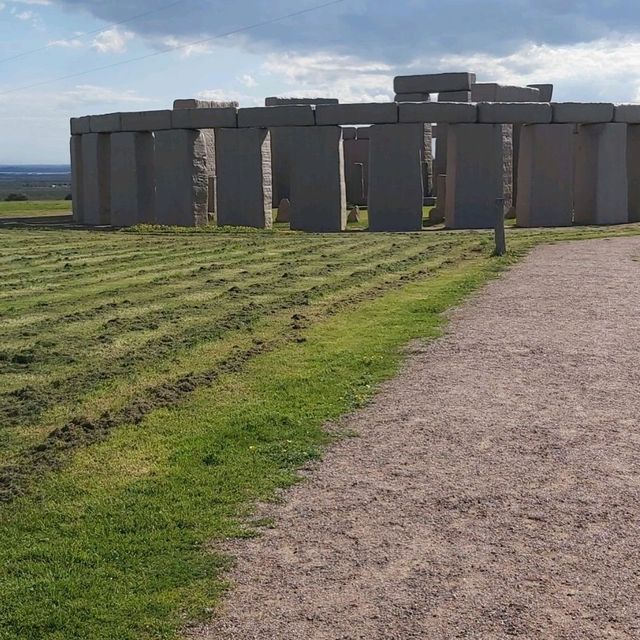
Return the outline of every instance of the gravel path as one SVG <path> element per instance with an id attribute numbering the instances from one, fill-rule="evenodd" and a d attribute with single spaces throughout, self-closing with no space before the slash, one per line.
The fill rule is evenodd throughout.
<path id="1" fill-rule="evenodd" d="M 362 435 L 336 445 L 305 482 L 288 493 L 284 504 L 276 508 L 277 527 L 258 539 L 233 544 L 238 561 L 232 576 L 235 586 L 219 619 L 206 628 L 194 630 L 191 638 L 220 640 L 475 639 L 530 638 L 569 639 L 640 638 L 640 237 L 561 244 L 537 248 L 532 255 L 454 314 L 448 335 L 427 347 L 418 347 L 400 376 L 385 386 L 373 405 L 351 417 L 346 425 Z"/>

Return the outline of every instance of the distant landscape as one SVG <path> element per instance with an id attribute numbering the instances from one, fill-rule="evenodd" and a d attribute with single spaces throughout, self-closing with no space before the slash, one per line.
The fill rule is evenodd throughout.
<path id="1" fill-rule="evenodd" d="M 4 201 L 11 193 L 24 194 L 30 200 L 64 200 L 71 191 L 71 170 L 69 165 L 0 165 L 0 201 Z"/>

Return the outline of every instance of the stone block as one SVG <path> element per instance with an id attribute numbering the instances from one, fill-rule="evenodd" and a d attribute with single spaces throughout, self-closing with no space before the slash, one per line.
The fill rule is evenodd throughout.
<path id="1" fill-rule="evenodd" d="M 522 127 L 520 133 L 520 153 L 518 165 L 518 196 L 516 208 L 517 224 L 522 227 L 546 227 L 571 226 L 573 217 L 574 126 L 569 124 L 535 124 Z"/>
<path id="2" fill-rule="evenodd" d="M 640 222 L 640 125 L 629 125 L 627 128 L 627 166 L 628 198 L 629 222 Z"/>
<path id="3" fill-rule="evenodd" d="M 203 129 L 226 128 L 235 128 L 237 125 L 237 111 L 235 107 L 230 107 L 226 108 L 185 108 L 172 111 L 172 124 L 173 128 L 186 129 Z"/>
<path id="4" fill-rule="evenodd" d="M 503 85 L 495 83 L 476 83 L 471 90 L 472 102 L 540 102 L 540 92 L 537 88 L 507 85 Z"/>
<path id="5" fill-rule="evenodd" d="M 71 176 L 72 180 L 71 188 L 72 196 L 73 222 L 80 224 L 84 222 L 83 203 L 83 172 L 82 149 L 82 136 L 78 135 L 72 135 L 70 142 Z"/>
<path id="6" fill-rule="evenodd" d="M 332 104 L 338 104 L 340 100 L 333 98 L 301 98 L 291 97 L 287 98 L 281 97 L 267 97 L 265 100 L 265 106 L 269 107 L 271 106 L 294 105 L 309 105 Z"/>
<path id="7" fill-rule="evenodd" d="M 110 113 L 112 114 L 96 115 L 90 116 L 90 128 L 92 133 L 106 133 L 119 132 L 121 129 L 121 113 Z"/>
<path id="8" fill-rule="evenodd" d="M 505 142 L 504 126 L 496 124 L 457 124 L 448 126 L 447 173 L 445 216 L 446 228 L 458 229 L 494 228 L 500 216 L 504 216 L 509 194 L 505 188 L 507 172 L 504 167 L 510 164 L 505 157 L 508 152 Z"/>
<path id="9" fill-rule="evenodd" d="M 346 226 L 346 198 L 342 133 L 339 126 L 317 126 L 292 129 L 294 140 L 292 147 L 291 168 L 291 229 L 312 232 L 331 232 L 344 230 Z"/>
<path id="10" fill-rule="evenodd" d="M 372 127 L 370 145 L 368 211 L 369 209 L 369 230 L 374 231 L 418 231 L 422 229 L 423 206 L 424 195 L 422 161 L 424 128 L 421 124 L 397 124 L 395 125 L 376 125 Z"/>
<path id="11" fill-rule="evenodd" d="M 277 223 L 290 223 L 290 213 L 291 205 L 290 201 L 286 198 L 285 198 L 280 201 L 278 205 L 277 218 Z"/>
<path id="12" fill-rule="evenodd" d="M 438 93 L 450 91 L 469 91 L 475 82 L 476 78 L 475 74 L 464 72 L 462 73 L 452 73 L 434 74 L 399 76 L 394 79 L 394 90 L 396 94 L 411 93 Z"/>
<path id="13" fill-rule="evenodd" d="M 201 131 L 175 129 L 168 131 L 160 131 L 155 134 L 155 163 L 156 183 L 155 216 L 156 222 L 161 225 L 194 226 L 205 226 L 208 222 L 208 187 L 206 139 Z"/>
<path id="14" fill-rule="evenodd" d="M 552 84 L 530 84 L 526 86 L 530 88 L 538 89 L 540 96 L 540 102 L 551 102 L 553 97 L 554 85 Z"/>
<path id="15" fill-rule="evenodd" d="M 614 112 L 614 122 L 632 124 L 640 124 L 640 104 L 624 104 L 622 105 L 616 105 Z"/>
<path id="16" fill-rule="evenodd" d="M 426 103 L 400 103 L 398 106 L 400 123 L 475 123 L 477 120 L 477 105 L 468 103 L 430 102 Z"/>
<path id="17" fill-rule="evenodd" d="M 171 117 L 172 112 L 169 110 L 160 110 L 158 111 L 130 112 L 121 114 L 121 119 L 122 131 L 157 131 L 168 130 L 172 128 Z"/>
<path id="18" fill-rule="evenodd" d="M 357 139 L 362 140 L 368 140 L 370 136 L 370 127 L 359 127 L 358 126 L 356 135 Z"/>
<path id="19" fill-rule="evenodd" d="M 127 227 L 142 223 L 154 223 L 155 195 L 155 178 L 154 135 L 149 132 L 122 132 L 111 134 L 111 225 L 117 227 Z"/>
<path id="20" fill-rule="evenodd" d="M 553 111 L 553 123 L 587 124 L 608 123 L 613 122 L 614 114 L 614 105 L 611 103 L 552 103 Z"/>
<path id="21" fill-rule="evenodd" d="M 355 140 L 357 131 L 355 127 L 342 127 L 343 139 L 344 140 Z"/>
<path id="22" fill-rule="evenodd" d="M 471 102 L 471 91 L 449 91 L 447 92 L 440 92 L 438 95 L 438 102 Z"/>
<path id="23" fill-rule="evenodd" d="M 271 142 L 268 130 L 263 128 L 244 128 L 242 129 L 217 129 L 216 134 L 217 198 L 216 209 L 218 226 L 238 226 L 260 228 L 272 228 L 272 209 Z"/>
<path id="24" fill-rule="evenodd" d="M 252 108 L 242 108 L 238 110 L 238 127 L 260 128 L 307 126 L 315 125 L 315 118 L 313 106 L 307 105 L 292 105 L 290 106 L 256 107 Z"/>
<path id="25" fill-rule="evenodd" d="M 295 128 L 281 127 L 277 127 L 270 130 L 272 163 L 273 197 L 273 207 L 277 206 L 280 201 L 285 198 L 290 198 L 290 182 L 291 160 L 292 147 L 295 142 Z"/>
<path id="26" fill-rule="evenodd" d="M 361 139 L 359 140 L 345 140 L 343 145 L 344 153 L 344 168 L 346 188 L 346 197 L 348 205 L 356 205 L 363 206 L 367 205 L 368 191 L 369 149 L 370 139 Z"/>
<path id="27" fill-rule="evenodd" d="M 395 102 L 426 102 L 430 101 L 430 94 L 426 93 L 407 93 L 403 94 L 395 94 Z"/>
<path id="28" fill-rule="evenodd" d="M 192 99 L 178 99 L 174 100 L 173 107 L 174 110 L 183 109 L 193 109 L 216 108 L 237 108 L 240 104 L 236 101 L 220 101 L 196 99 L 190 98 Z"/>
<path id="29" fill-rule="evenodd" d="M 82 183 L 81 187 L 82 199 L 81 207 L 83 223 L 91 226 L 110 225 L 111 200 L 111 187 L 110 134 L 103 134 L 91 133 L 81 136 L 81 148 L 82 168 L 81 175 Z"/>
<path id="30" fill-rule="evenodd" d="M 430 222 L 433 224 L 439 224 L 444 222 L 445 216 L 446 190 L 446 175 L 442 174 L 438 175 L 436 180 L 437 186 L 437 191 L 438 195 L 436 199 L 436 205 L 432 210 L 430 214 Z"/>
<path id="31" fill-rule="evenodd" d="M 397 123 L 398 119 L 398 105 L 394 102 L 392 103 L 364 103 L 329 105 L 318 105 L 316 108 L 316 123 L 323 126 L 327 125 L 370 124 Z"/>
<path id="32" fill-rule="evenodd" d="M 579 126 L 576 147 L 574 200 L 574 220 L 576 224 L 618 224 L 628 222 L 628 185 L 626 161 L 627 157 L 627 125 L 622 123 L 611 123 Z"/>
<path id="33" fill-rule="evenodd" d="M 541 102 L 529 103 L 522 102 L 508 103 L 478 103 L 478 119 L 479 123 L 500 124 L 543 124 L 550 123 L 552 119 L 552 109 L 550 104 Z"/>
<path id="34" fill-rule="evenodd" d="M 91 133 L 90 122 L 90 116 L 85 116 L 77 118 L 71 118 L 70 123 L 70 129 L 72 135 L 80 135 L 88 133 Z"/>

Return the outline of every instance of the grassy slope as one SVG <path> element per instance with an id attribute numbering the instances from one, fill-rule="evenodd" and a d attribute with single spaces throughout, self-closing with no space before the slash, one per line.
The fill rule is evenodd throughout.
<path id="1" fill-rule="evenodd" d="M 75 452 L 61 472 L 48 473 L 32 485 L 29 495 L 0 507 L 0 638 L 171 638 L 184 621 L 199 618 L 222 590 L 225 557 L 202 551 L 207 541 L 250 533 L 242 523 L 253 501 L 271 497 L 274 489 L 292 483 L 296 467 L 317 456 L 327 438 L 320 426 L 369 399 L 377 383 L 393 374 L 401 358 L 401 347 L 411 338 L 437 336 L 442 323 L 442 313 L 528 247 L 542 240 L 582 235 L 574 230 L 559 234 L 520 233 L 511 237 L 512 259 L 490 259 L 488 237 L 479 234 L 303 236 L 272 235 L 150 236 L 30 232 L 31 260 L 19 259 L 26 232 L 4 233 L 0 275 L 11 284 L 10 295 L 0 299 L 5 320 L 2 337 L 12 355 L 29 353 L 35 338 L 25 327 L 39 326 L 38 339 L 68 345 L 61 361 L 44 357 L 58 347 L 42 347 L 31 363 L 11 364 L 0 378 L 0 391 L 47 384 L 50 377 L 66 378 L 69 371 L 109 370 L 111 378 L 85 383 L 77 376 L 78 390 L 66 387 L 44 412 L 23 414 L 5 433 L 4 464 L 37 460 L 24 455 L 46 443 L 51 430 L 80 413 L 92 419 L 142 397 L 152 406 L 137 424 L 125 420 L 104 432 L 111 436 L 85 448 L 91 433 L 76 441 L 73 429 L 67 442 Z M 217 371 L 216 378 L 195 377 L 184 395 L 170 396 L 167 407 L 149 400 L 148 387 L 174 381 L 178 374 Z M 223 315 L 245 308 L 251 300 L 258 301 L 257 318 L 245 318 L 222 336 L 210 333 Z M 195 343 L 171 343 L 166 352 L 147 349 L 155 334 L 189 336 L 196 332 Z M 113 363 L 132 350 L 141 349 L 143 357 L 120 368 Z M 96 350 L 92 342 L 107 331 L 115 323 L 114 335 Z M 56 450 L 53 462 L 67 462 L 66 453 Z M 281 303 L 292 292 L 299 294 L 290 304 Z M 224 367 L 236 353 L 236 366 Z"/>
<path id="2" fill-rule="evenodd" d="M 54 215 L 62 215 L 71 213 L 71 202 L 62 200 L 54 200 L 52 201 L 40 201 L 10 202 L 0 201 L 0 221 L 3 218 L 26 217 L 36 217 Z"/>

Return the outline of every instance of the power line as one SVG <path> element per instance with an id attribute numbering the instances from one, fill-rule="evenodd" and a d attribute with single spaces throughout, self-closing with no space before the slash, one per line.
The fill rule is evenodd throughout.
<path id="1" fill-rule="evenodd" d="M 81 34 L 80 39 L 103 33 L 115 27 L 123 25 L 158 12 L 166 10 L 183 3 L 186 0 L 177 0 L 171 3 L 130 17 L 121 21 L 112 23 L 104 27 Z M 12 61 L 36 53 L 49 49 L 55 44 L 51 42 L 46 45 L 30 50 L 25 51 L 6 58 L 0 59 L 0 64 Z"/>
<path id="2" fill-rule="evenodd" d="M 0 92 L 0 96 L 31 89 L 94 73 L 156 57 L 168 53 L 208 43 L 215 40 L 245 32 L 269 25 L 291 18 L 314 12 L 334 5 L 343 4 L 349 0 L 332 0 L 318 5 L 264 21 L 253 24 L 196 41 L 171 47 L 141 56 L 90 69 L 80 72 L 63 76 L 5 91 Z"/>

